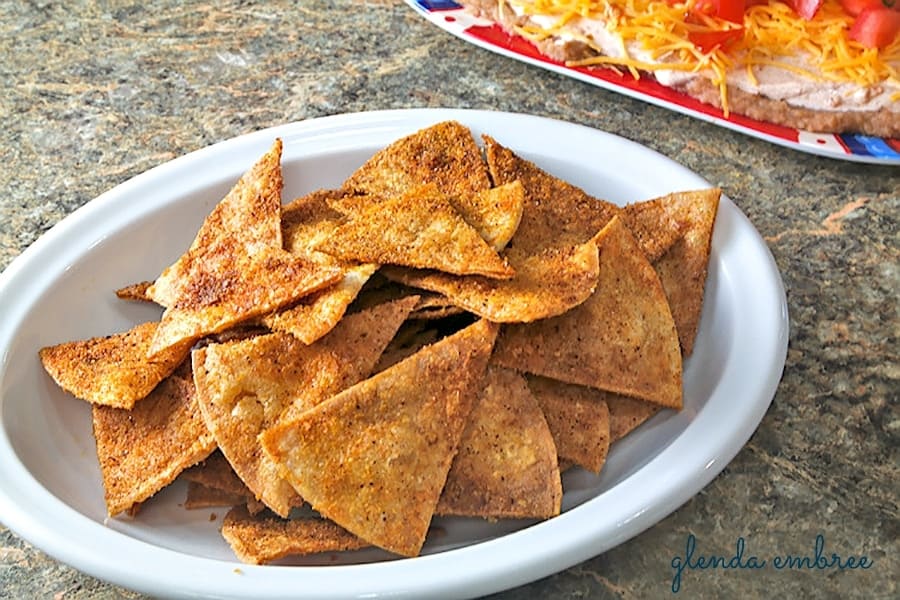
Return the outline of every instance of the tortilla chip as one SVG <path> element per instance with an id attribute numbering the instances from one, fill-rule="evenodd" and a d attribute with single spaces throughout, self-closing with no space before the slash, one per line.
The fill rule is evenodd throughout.
<path id="1" fill-rule="evenodd" d="M 261 515 L 253 516 L 243 506 L 236 506 L 225 515 L 221 532 L 240 560 L 249 564 L 261 564 L 292 555 L 307 555 L 328 552 L 335 552 L 360 549 L 368 546 L 367 543 L 330 521 L 314 517 L 286 520 L 275 517 Z"/>
<path id="2" fill-rule="evenodd" d="M 471 409 L 482 385 L 483 375 L 497 332 L 497 326 L 482 320 L 420 351 L 392 367 L 357 384 L 303 414 L 295 421 L 282 423 L 261 437 L 267 452 L 282 466 L 282 472 L 314 509 L 371 544 L 408 557 L 419 553 Z"/>
<path id="3" fill-rule="evenodd" d="M 667 407 L 682 408 L 682 364 L 676 329 L 659 278 L 621 219 L 615 218 L 597 236 L 600 253 L 600 280 L 595 293 L 582 304 L 561 316 L 531 323 L 506 326 L 498 339 L 493 361 L 497 364 L 571 383 L 590 386 L 644 399 Z"/>
<path id="4" fill-rule="evenodd" d="M 284 248 L 293 254 L 307 257 L 322 264 L 342 264 L 332 256 L 318 251 L 315 246 L 332 235 L 334 230 L 345 220 L 341 213 L 331 208 L 330 202 L 343 197 L 343 192 L 339 190 L 320 189 L 295 199 L 282 207 L 281 226 Z"/>
<path id="5" fill-rule="evenodd" d="M 182 506 L 188 510 L 204 509 L 214 507 L 230 507 L 245 504 L 250 496 L 244 495 L 234 494 L 215 487 L 208 487 L 202 484 L 191 481 L 188 484 L 186 496 Z"/>
<path id="6" fill-rule="evenodd" d="M 210 488 L 217 489 L 236 496 L 253 497 L 252 493 L 234 471 L 230 464 L 220 451 L 216 450 L 203 461 L 185 470 L 180 477 L 185 480 Z"/>
<path id="7" fill-rule="evenodd" d="M 133 407 L 135 402 L 145 397 L 185 359 L 190 349 L 190 344 L 175 345 L 148 360 L 147 353 L 158 326 L 156 322 L 148 322 L 136 326 L 126 332 L 42 348 L 38 353 L 46 371 L 60 387 L 77 397 L 95 404 L 127 409 Z"/>
<path id="8" fill-rule="evenodd" d="M 583 302 L 593 293 L 598 281 L 599 265 L 597 246 L 592 239 L 574 248 L 548 248 L 533 255 L 525 254 L 516 247 L 507 252 L 507 256 L 516 273 L 511 280 L 498 280 L 475 276 L 460 277 L 447 274 L 390 267 L 383 267 L 381 272 L 388 278 L 405 284 L 439 293 L 447 297 L 453 304 L 479 316 L 498 323 L 528 322 L 562 314 Z"/>
<path id="9" fill-rule="evenodd" d="M 476 193 L 470 197 L 451 198 L 451 202 L 467 222 L 474 227 L 490 246 L 498 251 L 502 250 L 512 238 L 518 228 L 523 214 L 525 198 L 524 186 L 518 180 Z"/>
<path id="10" fill-rule="evenodd" d="M 167 307 L 149 350 L 150 357 L 172 345 L 215 333 L 297 301 L 304 296 L 338 281 L 343 275 L 340 269 L 291 254 L 282 249 L 281 220 L 281 195 L 282 181 L 280 163 L 281 143 L 278 139 L 273 147 L 238 183 L 207 217 L 189 250 L 162 274 L 148 291 L 156 301 Z"/>
<path id="11" fill-rule="evenodd" d="M 327 335 L 309 347 L 289 334 L 276 333 L 227 344 L 213 344 L 195 351 L 193 356 L 199 401 L 203 416 L 220 449 L 241 479 L 254 494 L 276 513 L 285 517 L 300 501 L 292 487 L 282 479 L 276 466 L 262 451 L 257 438 L 266 429 L 275 424 L 285 411 L 302 412 L 368 375 L 384 348 L 417 300 L 413 297 L 347 316 Z"/>
<path id="12" fill-rule="evenodd" d="M 424 347 L 437 341 L 442 336 L 436 327 L 424 321 L 407 320 L 400 328 L 395 336 L 387 346 L 372 371 L 374 374 L 382 371 L 400 362 L 404 359 L 414 354 Z"/>
<path id="13" fill-rule="evenodd" d="M 592 197 L 579 188 L 547 173 L 533 163 L 521 158 L 489 136 L 483 136 L 487 161 L 494 184 L 499 186 L 519 181 L 524 189 L 524 205 L 520 222 L 512 241 L 513 246 L 533 253 L 551 245 L 555 247 L 570 247 L 582 244 L 594 237 L 612 218 L 622 212 L 619 207 L 609 202 Z"/>
<path id="14" fill-rule="evenodd" d="M 433 183 L 443 193 L 452 197 L 470 197 L 492 186 L 479 148 L 468 128 L 455 121 L 446 121 L 420 130 L 396 141 L 375 154 L 345 181 L 342 187 L 345 192 L 390 197 L 405 193 L 408 189 L 427 183 Z"/>
<path id="15" fill-rule="evenodd" d="M 673 315 L 684 355 L 689 356 L 692 352 L 701 314 L 708 270 L 712 234 L 721 194 L 719 189 L 703 190 L 670 194 L 657 200 L 665 209 L 686 223 L 684 234 L 654 265 L 664 288 Z"/>
<path id="16" fill-rule="evenodd" d="M 554 439 L 538 404 L 521 375 L 514 371 L 489 365 L 485 375 L 485 385 L 471 413 L 436 509 L 436 514 L 480 517 L 489 519 L 502 518 L 549 518 L 560 513 L 562 490 Z"/>
<path id="17" fill-rule="evenodd" d="M 658 200 L 651 200 L 629 204 L 624 207 L 621 216 L 623 220 L 645 253 L 649 261 L 653 263 L 666 253 L 683 233 L 684 223 Z"/>
<path id="18" fill-rule="evenodd" d="M 457 315 L 461 314 L 465 311 L 451 302 L 450 300 L 439 294 L 429 293 L 422 293 L 418 302 L 409 316 L 410 319 L 431 320 L 435 320 Z"/>
<path id="19" fill-rule="evenodd" d="M 528 376 L 528 386 L 539 404 L 552 434 L 559 456 L 592 472 L 599 473 L 606 459 L 610 442 L 610 412 L 606 403 L 603 399 L 604 392 L 591 388 L 573 385 L 542 377 Z"/>
<path id="20" fill-rule="evenodd" d="M 115 293 L 118 298 L 127 300 L 144 301 L 152 302 L 153 300 L 149 295 L 148 291 L 153 282 L 147 281 L 136 283 L 119 289 Z"/>
<path id="21" fill-rule="evenodd" d="M 173 481 L 182 470 L 206 458 L 215 448 L 215 440 L 208 430 L 198 409 L 194 386 L 189 377 L 174 375 L 167 378 L 131 410 L 93 405 L 93 429 L 104 487 L 108 513 L 112 516 L 146 500 Z"/>
<path id="22" fill-rule="evenodd" d="M 470 197 L 462 197 L 446 196 L 451 205 L 462 217 L 464 221 L 474 228 L 485 241 L 496 251 L 502 250 L 511 239 L 518 227 L 524 207 L 524 189 L 520 182 L 516 181 L 494 188 L 486 189 Z M 342 214 L 354 218 L 373 206 L 379 206 L 388 198 L 368 194 L 354 196 L 330 197 L 328 203 L 333 209 Z"/>
<path id="23" fill-rule="evenodd" d="M 655 404 L 618 394 L 596 391 L 601 394 L 609 409 L 610 431 L 610 444 L 621 439 L 660 411 L 661 407 Z"/>
<path id="24" fill-rule="evenodd" d="M 318 245 L 319 250 L 342 259 L 383 264 L 395 264 L 421 268 L 432 268 L 459 275 L 476 274 L 494 278 L 511 278 L 514 272 L 452 206 L 447 198 L 432 184 L 427 184 L 363 210 L 347 223 L 336 228 L 332 234 Z"/>
<path id="25" fill-rule="evenodd" d="M 365 283 L 378 267 L 374 264 L 364 264 L 345 268 L 343 277 L 338 283 L 312 294 L 295 305 L 263 317 L 261 322 L 273 331 L 289 333 L 306 344 L 311 344 L 332 330 L 344 315 L 348 307 L 356 297 Z"/>
<path id="26" fill-rule="evenodd" d="M 280 161 L 283 143 L 277 138 L 271 148 L 238 182 L 206 218 L 190 247 L 175 263 L 165 269 L 147 291 L 149 297 L 159 304 L 166 307 L 172 306 L 181 295 L 198 263 L 202 265 L 217 257 L 221 260 L 225 254 L 238 255 L 249 255 L 259 248 L 268 247 L 281 247 L 280 213 L 283 182 Z"/>

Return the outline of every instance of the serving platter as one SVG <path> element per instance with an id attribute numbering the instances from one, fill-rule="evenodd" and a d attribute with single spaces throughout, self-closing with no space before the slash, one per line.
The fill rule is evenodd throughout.
<path id="1" fill-rule="evenodd" d="M 540 54 L 531 42 L 520 36 L 507 34 L 498 24 L 474 15 L 452 0 L 405 0 L 409 5 L 430 22 L 445 31 L 469 43 L 507 57 L 582 81 L 614 92 L 659 106 L 769 142 L 803 152 L 848 161 L 876 164 L 900 165 L 900 140 L 852 134 L 827 134 L 811 132 L 760 121 L 736 114 L 725 115 L 722 110 L 666 87 L 647 77 L 636 80 L 629 74 L 610 69 L 569 66 Z"/>
<path id="2" fill-rule="evenodd" d="M 0 276 L 0 508 L 0 520 L 15 533 L 57 559 L 91 575 L 140 592 L 168 598 L 366 598 L 473 597 L 520 585 L 563 569 L 601 553 L 646 530 L 692 497 L 719 473 L 752 435 L 772 400 L 783 370 L 789 332 L 786 300 L 779 272 L 762 238 L 730 198 L 722 197 L 713 238 L 704 310 L 693 355 L 685 362 L 683 411 L 663 411 L 613 447 L 600 477 L 575 468 L 564 475 L 563 514 L 545 522 L 438 518 L 420 557 L 401 559 L 376 551 L 334 554 L 264 566 L 240 564 L 218 532 L 222 510 L 184 510 L 184 489 L 176 483 L 145 504 L 137 518 L 107 518 L 92 434 L 89 405 L 62 392 L 43 371 L 37 354 L 41 346 L 117 332 L 160 315 L 158 309 L 117 299 L 113 290 L 137 281 L 153 279 L 189 245 L 202 220 L 239 177 L 279 136 L 284 142 L 285 201 L 318 188 L 334 187 L 376 151 L 398 138 L 439 121 L 454 119 L 470 127 L 477 138 L 484 132 L 541 167 L 597 196 L 622 204 L 676 191 L 710 187 L 699 175 L 639 144 L 584 126 L 527 115 L 482 111 L 422 109 L 339 115 L 278 126 L 222 142 L 161 165 L 106 192 L 69 215 L 16 258 Z"/>

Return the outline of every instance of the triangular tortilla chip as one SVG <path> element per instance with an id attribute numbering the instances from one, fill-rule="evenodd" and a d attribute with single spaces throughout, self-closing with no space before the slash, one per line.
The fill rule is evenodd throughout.
<path id="1" fill-rule="evenodd" d="M 364 264 L 344 268 L 344 276 L 338 283 L 310 295 L 295 305 L 263 317 L 261 323 L 273 331 L 290 333 L 306 344 L 311 344 L 333 329 L 344 315 L 348 306 L 352 303 L 367 280 L 377 269 L 376 264 Z"/>
<path id="2" fill-rule="evenodd" d="M 685 356 L 689 356 L 692 352 L 701 314 L 708 269 L 712 235 L 721 194 L 719 188 L 676 193 L 658 199 L 659 203 L 676 218 L 686 223 L 683 235 L 654 265 L 664 288 L 674 317 L 682 349 Z"/>
<path id="3" fill-rule="evenodd" d="M 153 302 L 153 300 L 150 296 L 148 291 L 154 282 L 144 281 L 129 285 L 115 291 L 117 298 L 128 300 Z"/>
<path id="4" fill-rule="evenodd" d="M 104 486 L 108 513 L 112 516 L 146 500 L 174 480 L 182 470 L 206 458 L 216 447 L 214 438 L 208 431 L 197 406 L 194 386 L 189 375 L 176 374 L 167 378 L 131 410 L 127 410 L 105 406 L 93 406 L 93 429 Z"/>
<path id="5" fill-rule="evenodd" d="M 439 293 L 445 296 L 454 304 L 474 314 L 498 323 L 528 322 L 562 314 L 583 302 L 593 293 L 598 281 L 599 265 L 597 245 L 592 239 L 581 245 L 569 248 L 549 248 L 531 255 L 521 252 L 517 247 L 507 252 L 507 257 L 517 274 L 510 280 L 498 280 L 475 276 L 460 277 L 441 273 L 384 266 L 381 272 L 388 278 L 405 284 Z"/>
<path id="6" fill-rule="evenodd" d="M 470 197 L 492 186 L 479 148 L 468 128 L 455 121 L 446 121 L 420 130 L 394 142 L 374 155 L 345 181 L 343 188 L 346 192 L 370 194 L 385 197 L 395 196 L 421 184 L 432 183 L 444 194 L 454 197 Z"/>
<path id="7" fill-rule="evenodd" d="M 246 496 L 253 497 L 252 493 L 234 471 L 230 464 L 221 452 L 217 450 L 203 461 L 185 470 L 181 475 L 181 479 L 207 487 L 221 490 L 237 496 Z"/>
<path id="8" fill-rule="evenodd" d="M 573 385 L 542 377 L 529 376 L 528 385 L 538 402 L 552 434 L 559 456 L 595 473 L 599 473 L 606 459 L 610 443 L 610 412 L 606 403 L 603 399 L 604 392 L 591 388 Z"/>
<path id="9" fill-rule="evenodd" d="M 191 481 L 188 485 L 183 507 L 188 510 L 202 509 L 216 507 L 230 507 L 245 504 L 251 496 L 236 494 L 231 493 L 218 488 L 206 486 L 202 484 Z"/>
<path id="10" fill-rule="evenodd" d="M 282 181 L 280 162 L 281 142 L 277 139 L 272 148 L 238 183 L 207 217 L 189 250 L 161 275 L 148 291 L 155 300 L 167 307 L 149 350 L 151 356 L 172 345 L 215 333 L 297 301 L 304 296 L 338 281 L 343 274 L 340 269 L 290 254 L 282 248 L 281 219 L 281 195 Z"/>
<path id="11" fill-rule="evenodd" d="M 136 326 L 127 332 L 55 345 L 41 349 L 38 354 L 45 369 L 59 386 L 80 399 L 96 404 L 129 409 L 139 400 L 145 397 L 186 358 L 190 348 L 190 343 L 170 347 L 165 351 L 148 360 L 147 353 L 158 326 L 156 322 L 147 322 Z"/>
<path id="12" fill-rule="evenodd" d="M 659 279 L 646 257 L 620 218 L 614 218 L 597 236 L 600 253 L 600 280 L 595 293 L 582 304 L 561 316 L 522 325 L 516 324 L 505 327 L 498 340 L 494 360 L 497 364 L 571 383 L 586 385 L 644 399 L 667 407 L 682 408 L 682 370 L 681 355 L 673 319 Z"/>
<path id="13" fill-rule="evenodd" d="M 610 444 L 622 438 L 655 415 L 662 409 L 659 405 L 617 394 L 592 389 L 601 396 L 608 406 L 610 423 Z"/>
<path id="14" fill-rule="evenodd" d="M 468 224 L 472 226 L 487 243 L 498 252 L 504 248 L 517 230 L 523 212 L 525 196 L 523 187 L 520 182 L 516 181 L 494 188 L 486 189 L 472 196 L 466 197 L 446 196 L 449 202 Z M 374 205 L 381 205 L 387 198 L 370 194 L 362 195 L 336 197 L 332 196 L 328 198 L 329 206 L 341 214 L 354 218 Z"/>
<path id="15" fill-rule="evenodd" d="M 481 320 L 342 392 L 298 417 L 296 421 L 283 423 L 261 436 L 267 452 L 281 465 L 283 473 L 313 508 L 364 540 L 400 555 L 417 556 L 424 542 L 431 519 L 470 412 L 482 384 L 484 371 L 497 333 L 497 326 Z"/>
<path id="16" fill-rule="evenodd" d="M 648 260 L 653 263 L 669 250 L 676 241 L 682 235 L 685 224 L 676 215 L 671 213 L 658 199 L 627 204 L 622 210 L 621 217 L 647 256 Z"/>
<path id="17" fill-rule="evenodd" d="M 281 247 L 280 213 L 283 182 L 280 163 L 282 144 L 281 139 L 276 139 L 269 151 L 259 159 L 207 216 L 190 247 L 175 263 L 165 269 L 147 291 L 148 296 L 162 306 L 168 307 L 174 304 L 190 280 L 192 271 L 196 271 L 196 264 L 225 255 L 249 255 L 262 248 Z"/>
<path id="18" fill-rule="evenodd" d="M 334 523 L 325 519 L 310 517 L 287 520 L 265 515 L 251 515 L 245 507 L 237 506 L 228 512 L 223 521 L 222 534 L 240 560 L 249 564 L 261 564 L 292 555 L 300 556 L 326 552 L 334 552 L 360 549 L 370 545 Z"/>
<path id="19" fill-rule="evenodd" d="M 472 516 L 486 518 L 549 518 L 560 513 L 562 490 L 553 436 L 539 406 L 522 376 L 514 371 L 490 365 L 486 371 L 484 387 L 472 411 L 435 512 L 441 515 Z"/>
<path id="20" fill-rule="evenodd" d="M 606 225 L 613 216 L 620 214 L 621 209 L 614 204 L 591 196 L 579 188 L 544 171 L 531 162 L 521 158 L 489 136 L 483 136 L 486 148 L 486 157 L 494 184 L 498 186 L 519 181 L 524 189 L 524 206 L 520 222 L 512 241 L 513 247 L 533 253 L 551 245 L 555 247 L 568 247 L 580 245 L 592 238 Z"/>
<path id="21" fill-rule="evenodd" d="M 515 273 L 452 206 L 447 198 L 432 184 L 426 184 L 367 208 L 359 213 L 347 223 L 336 228 L 331 236 L 321 242 L 317 249 L 342 259 L 383 264 L 403 265 L 420 268 L 430 268 L 461 275 L 476 274 L 494 278 L 508 279 Z"/>
<path id="22" fill-rule="evenodd" d="M 194 369 L 200 405 L 204 418 L 220 449 L 241 479 L 254 494 L 276 513 L 286 517 L 292 507 L 300 502 L 291 486 L 281 478 L 277 466 L 262 452 L 257 438 L 265 430 L 275 424 L 286 410 L 302 412 L 367 376 L 385 347 L 418 299 L 412 297 L 347 316 L 328 334 L 312 345 L 307 346 L 289 334 L 276 333 L 227 344 L 213 344 L 194 352 Z"/>

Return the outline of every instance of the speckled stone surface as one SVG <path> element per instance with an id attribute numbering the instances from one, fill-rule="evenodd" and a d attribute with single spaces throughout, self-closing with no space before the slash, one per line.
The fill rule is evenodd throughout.
<path id="1" fill-rule="evenodd" d="M 900 169 L 841 162 L 789 150 L 527 66 L 471 46 L 431 26 L 400 1 L 331 2 L 53 2 L 0 2 L 0 153 L 0 269 L 73 209 L 144 170 L 206 145 L 271 125 L 339 113 L 391 108 L 426 107 L 480 108 L 537 114 L 585 124 L 635 140 L 678 161 L 724 189 L 765 237 L 783 275 L 792 321 L 786 369 L 772 406 L 746 447 L 702 492 L 649 530 L 610 551 L 560 573 L 495 596 L 507 600 L 534 598 L 663 598 L 672 596 L 672 558 L 684 554 L 687 537 L 694 534 L 700 552 L 733 555 L 738 538 L 744 538 L 748 555 L 811 554 L 817 533 L 825 536 L 826 554 L 865 555 L 874 563 L 865 570 L 695 570 L 684 573 L 680 595 L 693 598 L 897 598 L 900 486 L 900 361 Z M 109 585 L 60 564 L 0 525 L 0 598 L 106 599 L 142 598 L 141 594 Z"/>

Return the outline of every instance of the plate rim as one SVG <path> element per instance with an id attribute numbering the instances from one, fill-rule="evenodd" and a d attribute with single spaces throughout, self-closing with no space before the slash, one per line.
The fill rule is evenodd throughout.
<path id="1" fill-rule="evenodd" d="M 586 533 L 583 521 L 597 499 L 590 500 L 547 522 L 477 544 L 417 558 L 369 564 L 320 567 L 245 565 L 190 555 L 151 544 L 103 527 L 48 492 L 19 462 L 2 420 L 5 400 L 0 386 L 0 474 L 0 514 L 11 531 L 59 560 L 93 576 L 138 591 L 170 597 L 200 596 L 277 598 L 296 597 L 296 589 L 284 584 L 302 582 L 313 591 L 308 597 L 346 597 L 358 595 L 404 597 L 418 597 L 424 594 L 463 597 L 481 595 L 524 584 L 571 566 L 607 550 L 653 526 L 700 491 L 733 459 L 759 425 L 775 394 L 786 359 L 788 326 L 787 305 L 780 274 L 764 241 L 736 205 L 723 194 L 719 211 L 749 239 L 769 276 L 764 303 L 774 309 L 777 331 L 771 332 L 765 383 L 759 386 L 749 417 L 736 428 L 728 447 L 693 460 L 704 467 L 698 472 L 667 473 L 664 459 L 686 442 L 684 432 L 632 476 L 665 481 L 666 500 L 646 503 L 624 521 L 613 526 L 604 541 Z M 41 285 L 40 281 L 28 281 L 29 266 L 87 222 L 106 213 L 105 218 L 87 227 L 114 233 L 122 225 L 112 226 L 117 211 L 125 213 L 123 199 L 133 190 L 199 159 L 239 150 L 249 154 L 252 147 L 267 148 L 274 134 L 286 137 L 326 136 L 350 130 L 378 129 L 397 137 L 396 129 L 414 130 L 426 124 L 452 118 L 488 130 L 512 124 L 563 130 L 652 156 L 670 168 L 710 185 L 697 174 L 652 149 L 611 133 L 561 120 L 518 113 L 479 110 L 427 108 L 348 113 L 283 124 L 239 136 L 202 148 L 146 171 L 106 191 L 68 215 L 17 256 L 0 275 L 0 304 L 15 305 L 9 295 Z M 194 580 L 161 581 L 161 576 L 107 561 L 85 550 L 82 539 L 98 539 L 99 545 L 123 543 L 128 548 L 129 564 L 154 565 L 163 558 L 168 563 L 191 562 L 190 572 L 205 575 Z M 20 502 L 42 496 L 41 501 L 54 517 L 75 526 L 61 535 L 39 515 L 33 514 Z M 16 329 L 16 316 L 0 324 L 0 385 L 6 371 L 8 348 Z M 542 548 L 512 564 L 497 560 L 510 545 Z M 398 576 L 408 577 L 410 567 L 422 574 L 398 589 Z M 462 579 L 459 573 L 474 564 L 491 566 Z M 360 591 L 355 584 L 362 577 L 372 586 Z M 546 525 L 552 523 L 555 539 L 546 540 Z"/>

